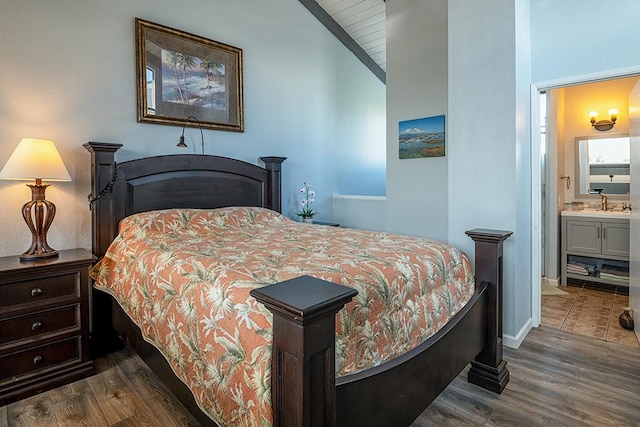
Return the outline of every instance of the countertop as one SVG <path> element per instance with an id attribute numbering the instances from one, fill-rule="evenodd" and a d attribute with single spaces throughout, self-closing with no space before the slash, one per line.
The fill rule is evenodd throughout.
<path id="1" fill-rule="evenodd" d="M 587 209 L 583 210 L 563 210 L 560 216 L 586 217 L 595 218 L 617 218 L 621 219 L 630 218 L 630 211 L 612 211 L 592 210 Z"/>

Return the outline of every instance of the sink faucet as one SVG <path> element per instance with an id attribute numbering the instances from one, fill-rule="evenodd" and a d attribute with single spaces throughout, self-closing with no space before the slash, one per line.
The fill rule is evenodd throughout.
<path id="1" fill-rule="evenodd" d="M 630 212 L 632 208 L 631 204 L 623 203 L 622 206 L 623 211 L 626 211 L 628 209 Z"/>
<path id="2" fill-rule="evenodd" d="M 606 211 L 607 211 L 607 199 L 606 195 L 602 194 L 602 192 L 599 193 L 599 194 L 601 197 L 601 210 Z"/>

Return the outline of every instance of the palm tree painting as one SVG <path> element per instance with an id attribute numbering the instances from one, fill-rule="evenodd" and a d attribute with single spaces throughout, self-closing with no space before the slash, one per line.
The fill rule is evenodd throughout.
<path id="1" fill-rule="evenodd" d="M 407 159 L 429 157 L 441 157 L 445 156 L 445 115 L 431 117 L 404 121 L 399 122 L 399 159 Z"/>
<path id="2" fill-rule="evenodd" d="M 225 64 L 165 49 L 162 49 L 162 101 L 219 110 L 226 110 L 226 83 Z"/>

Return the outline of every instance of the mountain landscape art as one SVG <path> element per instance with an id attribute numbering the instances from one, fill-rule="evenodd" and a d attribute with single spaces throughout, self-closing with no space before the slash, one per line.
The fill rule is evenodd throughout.
<path id="1" fill-rule="evenodd" d="M 399 122 L 399 159 L 405 159 L 432 157 L 441 157 L 445 156 L 445 115 L 431 117 L 404 121 Z"/>

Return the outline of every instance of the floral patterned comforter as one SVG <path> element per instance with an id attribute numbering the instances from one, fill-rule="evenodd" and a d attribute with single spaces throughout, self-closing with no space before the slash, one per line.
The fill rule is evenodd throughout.
<path id="1" fill-rule="evenodd" d="M 336 321 L 336 359 L 338 377 L 383 363 L 405 353 L 436 332 L 469 300 L 475 289 L 468 257 L 456 249 L 436 241 L 384 233 L 297 223 L 275 212 L 259 208 L 236 207 L 211 210 L 166 210 L 137 214 L 122 220 L 118 234 L 104 258 L 91 271 L 96 287 L 111 294 L 140 328 L 144 336 L 164 354 L 175 372 L 190 388 L 202 410 L 221 426 L 271 426 L 270 377 L 272 315 L 248 293 L 252 289 L 307 274 L 321 279 L 356 288 L 359 293 L 338 315 Z"/>

